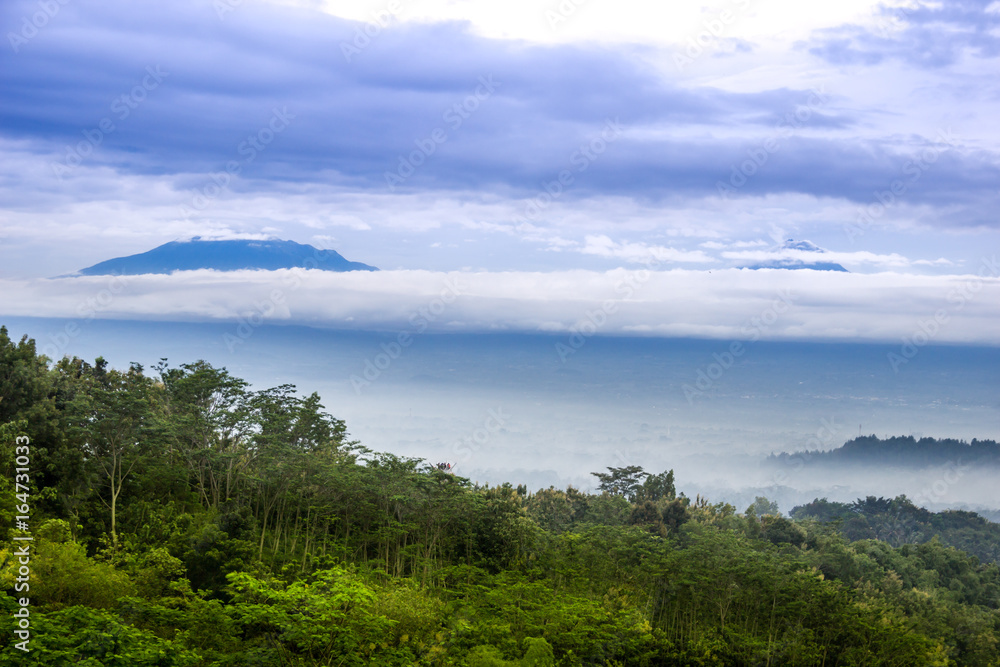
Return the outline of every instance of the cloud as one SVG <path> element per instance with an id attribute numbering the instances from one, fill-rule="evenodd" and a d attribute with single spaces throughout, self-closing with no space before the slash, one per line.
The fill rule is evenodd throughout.
<path id="1" fill-rule="evenodd" d="M 702 247 L 715 250 L 718 250 L 730 248 L 748 248 L 765 247 L 773 244 L 771 244 L 762 240 L 755 240 L 751 241 L 743 241 L 727 242 L 709 241 L 698 244 Z"/>
<path id="2" fill-rule="evenodd" d="M 909 0 L 905 4 L 894 6 L 880 5 L 873 25 L 846 25 L 817 31 L 821 45 L 809 47 L 809 52 L 831 63 L 839 65 L 875 65 L 887 60 L 899 60 L 919 69 L 937 69 L 953 65 L 966 53 L 985 60 L 1000 57 L 1000 16 L 991 0 L 943 0 L 932 3 Z"/>
<path id="3" fill-rule="evenodd" d="M 605 235 L 588 235 L 582 248 L 578 249 L 582 253 L 623 259 L 630 263 L 650 264 L 651 262 L 684 263 L 710 263 L 716 261 L 701 251 L 686 251 L 668 247 L 628 242 L 616 242 Z"/>
<path id="4" fill-rule="evenodd" d="M 92 318 L 188 321 L 228 321 L 250 333 L 263 323 L 292 323 L 333 328 L 419 332 L 549 331 L 569 334 L 576 330 L 605 335 L 689 336 L 741 340 L 750 335 L 770 339 L 829 339 L 897 342 L 915 332 L 930 318 L 941 322 L 933 342 L 1000 344 L 1000 267 L 992 256 L 965 275 L 919 276 L 887 272 L 865 275 L 810 271 L 692 270 L 649 271 L 639 270 L 532 272 L 454 272 L 398 271 L 336 273 L 305 271 L 178 272 L 168 276 L 91 277 L 0 282 L 0 312 L 10 316 L 71 318 L 75 327 L 85 327 Z"/>
<path id="5" fill-rule="evenodd" d="M 211 193 L 221 179 L 236 195 L 275 191 L 313 183 L 374 192 L 460 191 L 487 188 L 512 196 L 533 194 L 565 169 L 574 177 L 563 198 L 619 195 L 655 199 L 715 195 L 734 169 L 771 137 L 781 147 L 738 191 L 740 197 L 793 192 L 865 202 L 877 186 L 891 182 L 922 147 L 919 140 L 856 139 L 852 132 L 863 116 L 832 99 L 789 136 L 775 133 L 784 118 L 812 104 L 813 92 L 778 85 L 748 92 L 681 86 L 622 46 L 613 49 L 591 45 L 539 45 L 477 37 L 463 23 L 403 24 L 386 28 L 348 62 L 340 46 L 353 40 L 358 23 L 303 9 L 251 4 L 219 21 L 198 1 L 138 8 L 128 3 L 79 0 L 19 53 L 0 54 L 0 123 L 6 137 L 26 142 L 30 150 L 47 154 L 49 173 L 35 176 L 56 192 L 80 192 L 81 166 L 171 178 L 179 188 Z M 907 193 L 914 203 L 995 205 L 1000 157 L 982 148 L 977 154 L 945 152 L 933 167 L 935 175 Z M 619 122 L 625 132 L 612 144 L 601 144 L 600 134 L 608 121 Z M 13 23 L 34 4 L 6 3 L 0 16 Z"/>
<path id="6" fill-rule="evenodd" d="M 256 240 L 260 241 L 275 240 L 281 240 L 272 234 L 240 232 L 229 230 L 213 230 L 208 232 L 190 236 L 180 237 L 174 240 L 181 242 L 189 242 L 197 240 L 208 241 L 239 240 Z"/>
<path id="7" fill-rule="evenodd" d="M 533 177 L 532 163 L 562 161 L 608 119 L 621 116 L 627 124 L 712 122 L 728 123 L 804 103 L 807 92 L 784 89 L 736 94 L 708 88 L 689 90 L 672 85 L 624 51 L 573 46 L 540 46 L 476 37 L 459 23 L 402 25 L 386 29 L 349 62 L 341 47 L 354 41 L 357 23 L 310 11 L 262 5 L 248 6 L 218 22 L 200 1 L 138 8 L 128 3 L 78 0 L 72 17 L 54 23 L 21 53 L 4 52 L 0 92 L 9 101 L 0 112 L 7 136 L 37 139 L 73 149 L 89 132 L 96 145 L 84 161 L 125 165 L 132 171 L 178 173 L 217 170 L 228 161 L 242 162 L 242 175 L 294 180 L 323 179 L 343 183 L 385 186 L 383 174 L 440 128 L 449 139 L 434 150 L 434 167 L 418 180 L 454 186 L 501 175 L 524 188 L 517 175 Z M 267 129 L 276 108 L 291 122 L 282 133 L 255 149 L 252 138 Z M 5 3 L 3 22 L 14 25 L 21 14 L 38 9 L 32 2 Z M 496 84 L 488 99 L 470 99 L 485 81 Z M 532 150 L 527 160 L 520 149 L 530 143 Z"/>
<path id="8" fill-rule="evenodd" d="M 897 269 L 911 266 L 914 262 L 897 253 L 885 254 L 878 254 L 867 251 L 841 252 L 824 251 L 820 252 L 790 249 L 778 250 L 755 250 L 727 251 L 720 254 L 723 258 L 741 261 L 764 262 L 776 260 L 797 260 L 808 264 L 816 261 L 841 263 L 849 267 L 854 266 L 871 266 L 887 269 Z"/>
<path id="9" fill-rule="evenodd" d="M 266 235 L 305 241 L 334 236 L 339 250 L 380 267 L 609 268 L 655 251 L 665 261 L 707 263 L 714 251 L 753 248 L 694 245 L 703 241 L 747 243 L 776 226 L 825 241 L 859 219 L 863 229 L 850 240 L 879 256 L 899 250 L 930 259 L 946 251 L 913 252 L 911 231 L 947 230 L 993 242 L 1000 199 L 1000 153 L 991 121 L 996 94 L 991 71 L 896 73 L 887 87 L 884 72 L 832 67 L 739 31 L 754 42 L 753 52 L 722 59 L 706 58 L 681 75 L 671 66 L 681 34 L 640 43 L 564 39 L 530 42 L 483 30 L 484 21 L 399 21 L 381 30 L 356 52 L 349 49 L 365 24 L 313 10 L 317 3 L 244 2 L 220 20 L 212 4 L 199 0 L 143 5 L 117 0 L 73 0 L 19 49 L 0 49 L 0 276 L 59 275 L 114 256 L 141 252 L 173 238 Z M 968 2 L 912 12 L 905 25 L 931 31 L 940 18 L 958 35 L 988 41 L 994 18 L 975 24 L 978 4 Z M 804 25 L 839 24 L 857 8 L 767 7 L 767 21 L 801 33 Z M 37 0 L 0 2 L 0 23 L 16 28 L 38 9 Z M 660 9 L 703 25 L 702 9 Z M 612 142 L 601 137 L 610 120 L 624 128 Z M 832 33 L 814 33 L 810 46 L 823 47 Z M 952 128 L 960 138 L 944 145 L 938 135 Z M 454 17 L 457 5 L 441 2 L 435 9 Z M 543 17 L 537 6 L 522 2 L 519 11 Z M 563 174 L 570 179 L 554 197 L 549 191 Z M 368 10 L 337 8 L 367 22 Z M 886 193 L 901 183 L 904 190 L 885 206 Z M 905 40 L 908 28 L 898 27 L 890 39 Z M 817 105 L 813 88 L 829 92 Z M 938 268 L 944 265 L 912 262 L 911 267 Z"/>

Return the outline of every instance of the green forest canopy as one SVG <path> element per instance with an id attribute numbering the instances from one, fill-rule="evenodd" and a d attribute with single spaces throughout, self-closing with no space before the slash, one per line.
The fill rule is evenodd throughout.
<path id="1" fill-rule="evenodd" d="M 0 637 L 0 665 L 537 665 L 999 665 L 1000 581 L 997 526 L 969 512 L 929 513 L 905 499 L 868 498 L 849 505 L 818 500 L 783 518 L 765 497 L 739 513 L 734 506 L 677 494 L 673 471 L 651 474 L 636 466 L 595 472 L 601 492 L 478 485 L 415 459 L 370 451 L 349 438 L 345 423 L 326 412 L 317 395 L 301 396 L 289 385 L 260 390 L 205 362 L 120 369 L 68 357 L 53 363 L 38 355 L 30 338 L 16 342 L 0 327 L 0 496 L 4 545 L 12 545 L 17 499 L 14 486 L 16 436 L 31 442 L 31 591 L 15 592 L 18 565 L 13 546 L 2 549 L 4 628 Z M 18 650 L 13 613 L 30 594 L 30 651 Z"/>

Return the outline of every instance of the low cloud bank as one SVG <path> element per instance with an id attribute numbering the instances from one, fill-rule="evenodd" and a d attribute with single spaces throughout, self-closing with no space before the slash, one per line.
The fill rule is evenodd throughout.
<path id="1" fill-rule="evenodd" d="M 821 339 L 990 344 L 1000 344 L 1000 269 L 995 258 L 987 257 L 966 275 L 923 276 L 890 272 L 863 275 L 834 272 L 771 270 L 636 270 L 537 272 L 464 272 L 398 271 L 335 273 L 301 270 L 219 272 L 204 270 L 161 275 L 85 277 L 0 281 L 0 313 L 12 316 L 68 318 L 84 321 L 96 318 L 183 321 L 241 321 L 252 328 L 267 323 L 291 323 L 334 328 L 450 332 L 544 331 L 583 335 L 635 335 L 700 337 L 739 340 Z"/>

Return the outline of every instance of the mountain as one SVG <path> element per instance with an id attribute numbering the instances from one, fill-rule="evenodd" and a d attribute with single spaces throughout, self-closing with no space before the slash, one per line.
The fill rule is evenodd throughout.
<path id="1" fill-rule="evenodd" d="M 793 258 L 777 258 L 770 261 L 744 268 L 755 270 L 764 269 L 787 269 L 794 270 L 807 269 L 814 270 L 848 272 L 843 266 L 837 263 L 820 261 L 805 261 Z M 780 246 L 777 252 L 792 250 L 808 252 L 821 255 L 827 251 L 808 241 L 797 241 L 789 239 Z"/>
<path id="2" fill-rule="evenodd" d="M 796 241 L 793 239 L 789 239 L 782 244 L 781 249 L 798 250 L 810 252 L 817 252 L 821 253 L 825 250 L 808 241 Z"/>
<path id="3" fill-rule="evenodd" d="M 293 268 L 315 268 L 323 270 L 341 272 L 361 270 L 366 271 L 378 271 L 376 267 L 349 261 L 333 250 L 321 250 L 310 245 L 277 239 L 267 240 L 202 240 L 198 236 L 190 240 L 169 242 L 144 253 L 111 259 L 80 270 L 75 275 L 111 275 L 164 274 L 182 270 L 212 269 L 220 271 L 232 271 L 244 269 L 271 270 Z"/>

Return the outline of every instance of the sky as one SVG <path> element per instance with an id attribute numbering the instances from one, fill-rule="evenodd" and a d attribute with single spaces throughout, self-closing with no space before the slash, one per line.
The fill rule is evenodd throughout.
<path id="1" fill-rule="evenodd" d="M 455 0 L 353 2 L 186 0 L 164 3 L 112 0 L 12 0 L 0 8 L 0 315 L 231 320 L 258 312 L 264 318 L 342 328 L 400 328 L 452 290 L 454 303 L 428 324 L 441 331 L 506 330 L 570 332 L 590 323 L 603 333 L 732 338 L 791 292 L 796 306 L 761 333 L 776 338 L 898 340 L 933 327 L 933 341 L 998 344 L 1000 164 L 1000 3 L 968 0 L 889 3 L 850 0 L 819 5 L 769 0 L 674 3 L 597 0 L 478 2 Z M 98 279 L 58 278 L 95 263 L 194 236 L 205 238 L 281 238 L 316 245 L 384 270 L 363 276 L 205 274 L 144 277 L 122 287 Z M 743 270 L 738 267 L 817 255 L 782 247 L 787 238 L 812 242 L 851 273 Z"/>

